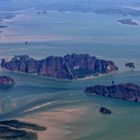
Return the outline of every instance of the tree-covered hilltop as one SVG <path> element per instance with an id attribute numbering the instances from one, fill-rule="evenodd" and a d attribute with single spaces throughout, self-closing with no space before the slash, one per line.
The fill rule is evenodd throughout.
<path id="1" fill-rule="evenodd" d="M 112 61 L 108 60 L 99 59 L 94 56 L 91 56 L 87 54 L 68 54 L 64 56 L 50 56 L 45 58 L 41 60 L 37 60 L 26 55 L 18 56 L 13 57 L 10 61 L 6 61 L 5 59 L 2 59 L 1 65 L 2 67 L 12 71 L 17 71 L 27 73 L 34 73 L 43 76 L 53 77 L 57 78 L 70 79 L 84 78 L 90 76 L 94 76 L 96 75 L 110 73 L 115 71 L 119 69 L 118 68 Z"/>
<path id="2" fill-rule="evenodd" d="M 132 102 L 140 102 L 140 86 L 132 83 L 127 83 L 119 84 L 115 85 L 114 82 L 113 82 L 111 86 L 99 85 L 97 85 L 86 87 L 85 92 L 87 95 L 96 95 L 108 97 L 113 98 L 120 99 Z"/>

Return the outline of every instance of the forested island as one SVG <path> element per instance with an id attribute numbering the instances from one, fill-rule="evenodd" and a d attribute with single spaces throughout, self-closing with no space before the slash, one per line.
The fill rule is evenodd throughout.
<path id="1" fill-rule="evenodd" d="M 85 92 L 87 95 L 96 95 L 108 97 L 119 99 L 121 99 L 133 102 L 140 102 L 140 86 L 136 85 L 132 83 L 124 83 L 122 84 L 114 85 L 114 84 L 110 86 L 101 85 L 97 85 L 88 87 L 86 87 Z"/>
<path id="2" fill-rule="evenodd" d="M 2 67 L 12 71 L 17 71 L 27 73 L 35 73 L 42 76 L 46 76 L 59 78 L 66 79 L 71 79 L 84 78 L 90 76 L 96 76 L 102 74 L 110 73 L 118 70 L 118 67 L 112 61 L 108 60 L 99 59 L 94 56 L 91 56 L 87 54 L 73 54 L 69 55 L 69 54 L 62 57 L 61 56 L 59 57 L 52 56 L 46 57 L 47 58 L 41 60 L 37 60 L 26 55 L 18 56 L 13 57 L 10 61 L 5 60 L 7 59 L 2 59 L 1 65 Z"/>

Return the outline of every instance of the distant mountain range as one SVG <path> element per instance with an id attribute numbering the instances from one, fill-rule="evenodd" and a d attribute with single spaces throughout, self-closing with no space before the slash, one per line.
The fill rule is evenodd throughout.
<path id="1" fill-rule="evenodd" d="M 38 10 L 42 9 L 49 10 L 67 11 L 71 11 L 90 12 L 94 12 L 100 14 L 118 14 L 125 15 L 140 16 L 140 7 L 137 7 L 140 5 L 140 1 L 134 0 L 125 0 L 127 1 L 117 0 L 113 1 L 109 0 L 68 0 L 70 1 L 64 0 L 25 0 L 0 0 L 0 11 L 6 10 L 19 10 L 29 8 L 34 8 Z"/>

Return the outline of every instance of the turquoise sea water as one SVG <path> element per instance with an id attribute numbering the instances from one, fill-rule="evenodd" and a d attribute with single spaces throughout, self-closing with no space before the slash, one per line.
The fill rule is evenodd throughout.
<path id="1" fill-rule="evenodd" d="M 126 18 L 126 17 L 115 15 L 96 15 L 93 13 L 67 13 L 51 11 L 44 15 L 38 15 L 36 11 L 32 10 L 27 10 L 27 11 L 17 15 L 14 19 L 4 20 L 3 25 L 8 25 L 8 28 L 5 28 L 0 36 L 1 40 L 0 41 L 0 57 L 10 57 L 16 54 L 27 54 L 37 58 L 43 58 L 49 55 L 64 55 L 68 53 L 88 53 L 95 56 L 103 58 L 110 59 L 114 61 L 119 65 L 120 65 L 123 70 L 124 67 L 124 63 L 130 61 L 137 63 L 137 68 L 140 69 L 140 61 L 139 63 L 140 55 L 139 56 L 140 48 L 139 46 L 140 42 L 139 38 L 140 32 L 140 26 L 120 25 L 122 24 L 116 23 L 118 19 Z M 23 43 L 28 40 L 31 44 L 27 46 Z M 139 17 L 130 17 L 139 22 Z"/>
<path id="2" fill-rule="evenodd" d="M 0 43 L 0 57 L 11 57 L 16 54 L 27 54 L 39 59 L 51 55 L 64 55 L 68 53 L 88 53 L 95 56 L 115 61 L 121 71 L 110 75 L 98 77 L 93 79 L 85 80 L 70 81 L 56 80 L 52 78 L 45 78 L 33 75 L 29 75 L 4 71 L 0 72 L 1 75 L 10 75 L 17 81 L 14 87 L 8 90 L 0 89 L 0 119 L 6 119 L 14 117 L 28 116 L 39 112 L 52 110 L 54 109 L 61 108 L 86 106 L 87 110 L 87 114 L 80 117 L 78 121 L 73 124 L 69 124 L 69 129 L 76 132 L 71 134 L 65 139 L 84 140 L 139 140 L 140 136 L 139 132 L 140 128 L 140 103 L 132 103 L 125 101 L 95 96 L 91 97 L 86 96 L 83 92 L 86 86 L 98 84 L 110 84 L 113 79 L 116 83 L 131 82 L 140 85 L 140 42 L 139 38 L 140 34 L 140 26 L 135 26 L 121 25 L 115 21 L 123 17 L 115 15 L 110 16 L 104 15 L 96 15 L 92 13 L 68 13 L 50 12 L 46 15 L 38 15 L 34 12 L 28 11 L 23 14 L 23 13 L 16 18 L 4 21 L 4 24 L 9 26 L 5 29 L 1 35 L 1 40 L 5 40 Z M 106 116 L 99 113 L 98 110 L 100 106 L 105 106 L 111 109 L 113 113 L 111 116 Z M 133 72 L 129 72 L 124 66 L 125 62 L 135 62 L 136 66 L 136 70 Z M 32 108 L 49 102 L 49 105 L 27 112 L 26 111 Z M 23 43 L 27 40 L 30 41 L 32 45 L 27 46 Z M 17 42 L 13 41 L 13 36 L 17 38 Z M 52 40 L 44 40 L 49 37 L 52 36 Z M 134 20 L 139 20 L 138 17 Z M 45 39 L 41 40 L 42 36 Z"/>

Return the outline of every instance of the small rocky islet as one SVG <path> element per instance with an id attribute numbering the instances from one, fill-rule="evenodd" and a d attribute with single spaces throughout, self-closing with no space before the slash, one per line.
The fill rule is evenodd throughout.
<path id="1" fill-rule="evenodd" d="M 126 19 L 121 19 L 116 21 L 119 22 L 119 23 L 129 25 L 138 26 L 139 24 L 135 21 L 130 18 Z"/>
<path id="2" fill-rule="evenodd" d="M 118 68 L 114 63 L 114 62 L 107 60 L 99 59 L 94 56 L 91 56 L 87 54 L 73 54 L 69 55 L 69 54 L 62 57 L 58 57 L 52 56 L 46 57 L 46 58 L 41 60 L 37 60 L 26 55 L 18 56 L 13 57 L 11 60 L 7 61 L 6 59 L 2 59 L 1 65 L 2 67 L 12 71 L 17 71 L 27 73 L 33 73 L 37 74 L 41 76 L 45 76 L 58 78 L 67 79 L 71 79 L 84 78 L 90 76 L 96 76 L 100 74 L 104 74 L 113 72 L 118 70 Z"/>
<path id="3" fill-rule="evenodd" d="M 111 114 L 112 114 L 111 110 L 105 107 L 101 107 L 99 111 L 104 114 L 110 115 Z"/>
<path id="4" fill-rule="evenodd" d="M 119 99 L 120 99 L 132 102 L 140 102 L 140 86 L 137 85 L 132 83 L 125 83 L 121 84 L 108 86 L 102 85 L 98 85 L 87 87 L 86 88 L 84 92 L 88 95 L 96 95 L 108 97 Z"/>
<path id="5" fill-rule="evenodd" d="M 129 68 L 135 69 L 136 66 L 135 65 L 133 62 L 129 62 L 124 65 Z"/>
<path id="6" fill-rule="evenodd" d="M 0 87 L 3 88 L 7 88 L 13 86 L 15 84 L 15 80 L 9 76 L 0 76 Z"/>

